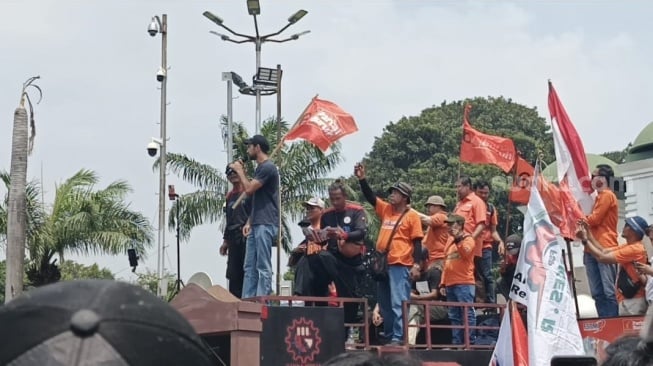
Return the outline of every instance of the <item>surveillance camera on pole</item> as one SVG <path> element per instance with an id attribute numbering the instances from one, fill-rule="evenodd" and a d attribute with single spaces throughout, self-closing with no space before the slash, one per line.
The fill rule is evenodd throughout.
<path id="1" fill-rule="evenodd" d="M 147 144 L 147 151 L 149 156 L 153 157 L 157 155 L 158 151 L 159 148 L 162 143 L 161 139 L 153 138 L 151 142 Z"/>
<path id="2" fill-rule="evenodd" d="M 161 66 L 157 72 L 156 77 L 157 81 L 162 82 L 165 80 L 167 73 L 167 71 L 162 67 Z"/>

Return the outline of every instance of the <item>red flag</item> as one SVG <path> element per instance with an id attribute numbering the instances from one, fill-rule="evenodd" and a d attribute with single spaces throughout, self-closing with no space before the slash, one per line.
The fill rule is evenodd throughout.
<path id="1" fill-rule="evenodd" d="M 472 128 L 468 120 L 468 116 L 471 106 L 467 105 L 464 112 L 463 137 L 461 144 L 460 161 L 464 162 L 480 164 L 492 164 L 497 166 L 507 173 L 511 171 L 515 161 L 515 157 L 516 153 L 513 141 L 508 138 L 484 134 Z"/>
<path id="2" fill-rule="evenodd" d="M 538 180 L 538 190 L 552 223 L 559 228 L 561 234 L 564 238 L 571 239 L 575 238 L 576 225 L 579 219 L 584 218 L 577 202 L 571 194 L 566 180 L 561 181 L 559 187 L 547 181 L 541 174 Z"/>
<path id="3" fill-rule="evenodd" d="M 559 98 L 551 82 L 549 80 L 549 88 L 548 105 L 551 117 L 556 159 L 558 181 L 561 182 L 566 178 L 572 195 L 586 213 L 589 213 L 593 207 L 594 199 L 591 195 L 593 191 L 591 184 L 590 173 L 582 141 Z"/>
<path id="4" fill-rule="evenodd" d="M 512 329 L 513 359 L 513 366 L 529 366 L 528 334 L 525 328 L 524 323 L 515 303 L 510 300 L 509 313 L 510 311 Z"/>
<path id="5" fill-rule="evenodd" d="M 329 101 L 314 98 L 301 116 L 298 123 L 285 135 L 284 140 L 303 139 L 315 145 L 324 152 L 335 142 L 344 136 L 358 131 L 358 128 L 352 116 L 344 111 L 337 105 Z"/>
<path id="6" fill-rule="evenodd" d="M 513 182 L 509 194 L 509 201 L 520 204 L 528 204 L 530 193 L 530 187 L 533 177 L 534 169 L 527 161 L 518 156 L 515 165 L 515 172 Z"/>

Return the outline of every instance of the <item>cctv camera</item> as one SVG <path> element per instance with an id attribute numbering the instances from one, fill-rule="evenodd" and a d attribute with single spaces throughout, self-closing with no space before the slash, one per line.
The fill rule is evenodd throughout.
<path id="1" fill-rule="evenodd" d="M 156 142 L 149 142 L 147 146 L 147 151 L 149 155 L 149 156 L 153 157 L 157 154 L 159 146 Z"/>
<path id="2" fill-rule="evenodd" d="M 158 71 L 156 76 L 157 80 L 157 81 L 161 82 L 165 79 L 166 75 L 166 70 L 162 67 L 160 67 Z"/>
<path id="3" fill-rule="evenodd" d="M 159 29 L 158 25 L 157 20 L 154 16 L 149 26 L 148 27 L 148 34 L 153 37 L 158 33 Z"/>

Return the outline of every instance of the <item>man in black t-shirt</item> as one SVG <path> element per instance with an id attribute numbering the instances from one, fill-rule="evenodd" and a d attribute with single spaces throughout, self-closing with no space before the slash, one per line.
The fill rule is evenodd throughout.
<path id="1" fill-rule="evenodd" d="M 233 169 L 227 167 L 226 172 L 227 178 L 234 188 L 226 194 L 224 211 L 226 218 L 226 223 L 223 235 L 223 243 L 220 248 L 220 255 L 227 255 L 227 266 L 226 277 L 229 281 L 228 286 L 231 293 L 238 298 L 242 298 L 242 293 L 244 273 L 244 263 L 246 243 L 246 238 L 242 232 L 243 227 L 248 220 L 250 202 L 247 198 L 236 208 L 233 207 L 243 190 L 242 184 L 238 175 Z"/>
<path id="2" fill-rule="evenodd" d="M 259 296 L 267 296 L 271 294 L 272 274 L 271 247 L 277 238 L 279 227 L 279 175 L 277 167 L 268 159 L 269 143 L 263 135 L 255 135 L 246 141 L 249 158 L 256 161 L 257 165 L 252 181 L 246 178 L 242 162 L 231 163 L 230 167 L 235 170 L 242 182 L 245 193 L 251 197 L 251 213 L 248 221 L 243 228 L 243 233 L 247 238 L 244 266 L 244 281 L 242 295 L 243 299 Z"/>

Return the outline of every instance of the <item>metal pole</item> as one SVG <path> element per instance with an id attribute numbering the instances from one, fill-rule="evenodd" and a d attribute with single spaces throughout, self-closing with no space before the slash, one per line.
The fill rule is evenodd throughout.
<path id="1" fill-rule="evenodd" d="M 255 118 L 256 122 L 255 129 L 256 134 L 259 134 L 261 129 L 261 98 L 260 89 L 255 85 L 256 95 L 256 114 Z M 256 74 L 260 68 L 261 62 L 261 40 L 257 37 L 255 42 L 256 52 Z"/>
<path id="2" fill-rule="evenodd" d="M 180 261 L 180 213 L 182 204 L 180 196 L 177 195 L 176 198 L 177 202 L 176 223 L 176 234 L 177 256 L 177 274 L 176 293 L 179 294 L 181 286 Z"/>
<path id="3" fill-rule="evenodd" d="M 226 143 L 227 157 L 227 162 L 228 164 L 234 161 L 233 138 L 233 72 L 222 72 L 222 80 L 227 82 L 227 139 Z M 227 180 L 227 190 L 225 194 L 232 188 L 232 184 Z"/>
<path id="4" fill-rule="evenodd" d="M 166 138 L 166 115 L 167 103 L 166 99 L 167 73 L 167 14 L 163 14 L 161 26 L 162 44 L 162 57 L 161 66 L 166 74 L 161 82 L 161 105 L 160 132 L 161 144 L 160 148 L 159 183 L 159 206 L 158 229 L 159 233 L 158 254 L 157 252 L 158 259 L 157 270 L 158 285 L 157 296 L 164 296 L 164 290 L 162 287 L 164 270 L 165 244 L 165 217 L 166 203 L 165 196 L 167 163 Z"/>
<path id="5" fill-rule="evenodd" d="M 280 295 L 281 284 L 280 284 L 282 276 L 281 273 L 281 260 L 282 240 L 283 236 L 282 233 L 281 204 L 282 204 L 281 195 L 282 190 L 281 183 L 281 171 L 279 171 L 279 191 L 278 198 L 279 220 L 279 224 L 277 244 L 277 253 L 276 259 L 277 269 L 276 290 L 276 294 Z M 277 91 L 277 144 L 281 143 L 281 78 L 282 74 L 281 65 L 277 64 L 277 86 L 276 84 Z M 279 168 L 281 168 L 281 164 L 279 164 Z"/>

